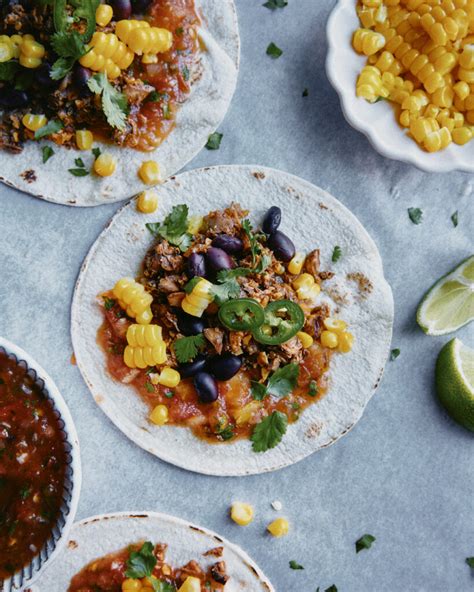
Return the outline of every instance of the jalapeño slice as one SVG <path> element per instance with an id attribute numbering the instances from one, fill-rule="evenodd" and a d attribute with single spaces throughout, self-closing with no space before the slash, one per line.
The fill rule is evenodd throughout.
<path id="1" fill-rule="evenodd" d="M 253 337 L 258 342 L 267 345 L 278 345 L 283 343 L 295 336 L 298 331 L 303 327 L 305 320 L 304 313 L 299 305 L 289 300 L 281 300 L 269 303 L 265 309 L 265 316 L 263 324 L 253 330 Z"/>
<path id="2" fill-rule="evenodd" d="M 224 326 L 230 330 L 237 331 L 256 330 L 264 321 L 265 314 L 263 309 L 258 302 L 249 298 L 242 298 L 228 301 L 222 304 L 218 312 L 219 319 Z"/>

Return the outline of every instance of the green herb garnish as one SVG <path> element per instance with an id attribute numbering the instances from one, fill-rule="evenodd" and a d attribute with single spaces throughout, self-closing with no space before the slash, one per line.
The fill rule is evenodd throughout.
<path id="1" fill-rule="evenodd" d="M 179 363 L 185 363 L 194 359 L 205 346 L 206 342 L 204 335 L 201 332 L 201 334 L 179 338 L 173 343 L 173 348 Z"/>
<path id="2" fill-rule="evenodd" d="M 126 121 L 128 113 L 128 104 L 126 96 L 115 88 L 108 80 L 106 74 L 102 72 L 90 77 L 86 85 L 95 94 L 101 95 L 102 109 L 110 126 L 118 129 L 122 131 L 126 130 Z"/>
<path id="3" fill-rule="evenodd" d="M 80 177 L 87 176 L 89 173 L 86 169 L 82 168 L 70 168 L 72 169 L 68 169 L 68 172 L 75 176 Z"/>
<path id="4" fill-rule="evenodd" d="M 397 359 L 400 354 L 400 350 L 399 348 L 395 348 L 391 350 L 390 357 L 390 361 L 395 361 L 393 360 Z"/>
<path id="5" fill-rule="evenodd" d="M 300 564 L 298 563 L 294 560 L 290 560 L 289 563 L 289 567 L 294 570 L 304 570 L 304 567 Z"/>
<path id="6" fill-rule="evenodd" d="M 305 88 L 302 93 L 302 97 L 304 97 L 304 98 L 309 96 L 309 89 L 307 88 Z"/>
<path id="7" fill-rule="evenodd" d="M 51 120 L 36 131 L 34 135 L 34 139 L 40 139 L 46 136 L 56 133 L 62 129 L 63 129 L 63 125 L 61 121 L 57 120 Z"/>
<path id="8" fill-rule="evenodd" d="M 218 428 L 217 435 L 218 435 L 225 441 L 232 439 L 235 435 L 233 431 L 233 426 L 229 425 L 228 424 L 225 428 L 221 428 L 219 425 Z"/>
<path id="9" fill-rule="evenodd" d="M 276 59 L 280 57 L 283 53 L 283 52 L 275 43 L 271 42 L 268 46 L 266 52 L 266 54 L 270 56 L 272 59 Z"/>
<path id="10" fill-rule="evenodd" d="M 195 276 L 184 285 L 184 290 L 186 294 L 190 294 L 198 283 L 203 279 L 199 276 Z"/>
<path id="11" fill-rule="evenodd" d="M 95 147 L 94 149 L 93 147 L 91 151 L 95 159 L 96 159 L 101 155 L 101 151 L 99 147 Z"/>
<path id="12" fill-rule="evenodd" d="M 423 215 L 423 211 L 419 208 L 415 208 L 411 207 L 413 208 L 408 208 L 408 214 L 410 219 L 413 224 L 417 225 L 421 223 L 422 221 Z"/>
<path id="13" fill-rule="evenodd" d="M 152 383 L 147 381 L 145 384 L 145 389 L 146 389 L 148 393 L 154 393 L 155 391 L 154 387 Z"/>
<path id="14" fill-rule="evenodd" d="M 356 541 L 355 545 L 356 549 L 356 553 L 359 553 L 360 551 L 370 549 L 373 543 L 376 539 L 375 537 L 369 534 L 364 534 L 360 539 Z"/>
<path id="15" fill-rule="evenodd" d="M 255 426 L 254 430 L 250 438 L 252 442 L 252 448 L 254 452 L 264 452 L 278 445 L 281 441 L 286 431 L 288 423 L 288 417 L 283 413 L 275 410 L 273 413 L 265 418 Z"/>
<path id="16" fill-rule="evenodd" d="M 257 255 L 261 253 L 261 246 L 257 239 L 256 235 L 254 234 L 251 222 L 247 219 L 242 221 L 242 227 L 249 240 L 252 257 L 252 262 L 255 266 Z"/>
<path id="17" fill-rule="evenodd" d="M 474 569 L 474 557 L 470 557 L 466 558 L 466 563 L 470 568 Z"/>
<path id="18" fill-rule="evenodd" d="M 458 211 L 456 211 L 452 214 L 451 219 L 452 223 L 454 227 L 457 227 L 458 225 Z"/>
<path id="19" fill-rule="evenodd" d="M 325 592 L 338 592 L 338 590 L 336 586 L 334 585 L 332 585 L 326 589 Z"/>
<path id="20" fill-rule="evenodd" d="M 183 66 L 182 71 L 183 80 L 188 81 L 190 77 L 190 72 L 188 67 L 187 66 Z"/>
<path id="21" fill-rule="evenodd" d="M 151 542 L 147 541 L 142 546 L 140 550 L 131 552 L 126 564 L 127 566 L 127 570 L 125 574 L 127 578 L 139 579 L 151 576 L 154 568 L 157 562 L 157 559 L 153 553 L 154 547 Z"/>
<path id="22" fill-rule="evenodd" d="M 336 262 L 341 258 L 342 254 L 342 250 L 340 246 L 335 246 L 333 250 L 332 257 L 332 262 Z"/>
<path id="23" fill-rule="evenodd" d="M 313 397 L 317 395 L 318 391 L 318 387 L 316 381 L 314 380 L 313 379 L 310 383 L 308 392 L 309 396 Z"/>
<path id="24" fill-rule="evenodd" d="M 76 158 L 74 162 L 77 167 L 83 168 L 86 166 L 81 158 Z"/>
<path id="25" fill-rule="evenodd" d="M 42 160 L 43 164 L 47 162 L 55 153 L 53 149 L 49 146 L 43 146 L 42 149 Z"/>
<path id="26" fill-rule="evenodd" d="M 213 296 L 216 303 L 220 305 L 228 301 L 228 300 L 238 298 L 240 295 L 240 291 L 241 289 L 237 279 L 232 277 L 223 281 L 218 277 L 219 284 L 214 284 L 212 287 L 211 292 Z"/>
<path id="27" fill-rule="evenodd" d="M 209 136 L 206 145 L 205 144 L 206 149 L 211 150 L 216 150 L 220 148 L 220 145 L 223 137 L 223 133 L 215 132 Z"/>
<path id="28" fill-rule="evenodd" d="M 277 369 L 269 378 L 266 386 L 252 380 L 251 387 L 253 398 L 257 400 L 262 400 L 268 395 L 272 395 L 276 397 L 284 397 L 291 393 L 296 386 L 299 374 L 299 368 L 298 364 L 292 363 Z"/>
<path id="29" fill-rule="evenodd" d="M 7 62 L 0 63 L 0 81 L 8 82 L 12 81 L 19 68 L 19 62 L 9 61 Z"/>
<path id="30" fill-rule="evenodd" d="M 272 10 L 274 10 L 278 8 L 282 8 L 286 7 L 288 3 L 287 0 L 269 0 L 262 5 Z"/>
<path id="31" fill-rule="evenodd" d="M 189 223 L 188 220 L 188 205 L 181 204 L 173 207 L 171 212 L 165 219 L 163 223 L 150 223 L 146 224 L 147 229 L 156 237 L 160 237 L 165 239 L 171 244 L 179 247 L 183 252 L 191 245 L 192 237 L 187 231 Z"/>

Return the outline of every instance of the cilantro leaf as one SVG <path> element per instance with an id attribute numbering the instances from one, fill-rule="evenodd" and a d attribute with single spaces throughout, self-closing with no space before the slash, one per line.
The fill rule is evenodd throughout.
<path id="1" fill-rule="evenodd" d="M 86 169 L 82 168 L 72 168 L 67 170 L 73 175 L 78 177 L 87 176 L 89 173 Z"/>
<path id="2" fill-rule="evenodd" d="M 240 295 L 240 291 L 241 289 L 239 284 L 235 278 L 231 278 L 218 285 L 213 285 L 211 292 L 214 297 L 215 302 L 220 305 L 226 302 L 230 299 L 238 298 Z"/>
<path id="3" fill-rule="evenodd" d="M 42 160 L 43 164 L 47 162 L 55 153 L 53 149 L 49 146 L 43 146 L 42 149 Z"/>
<path id="4" fill-rule="evenodd" d="M 220 147 L 221 142 L 223 137 L 223 133 L 214 132 L 214 133 L 210 135 L 207 142 L 205 146 L 207 150 L 218 150 Z"/>
<path id="5" fill-rule="evenodd" d="M 250 274 L 257 274 L 262 273 L 270 265 L 271 261 L 271 257 L 267 255 L 263 255 L 258 264 L 254 268 L 238 267 L 228 270 L 222 270 L 218 272 L 217 277 L 218 281 L 223 282 L 227 281 L 230 279 L 240 277 L 244 277 Z"/>
<path id="6" fill-rule="evenodd" d="M 332 585 L 326 589 L 325 592 L 338 592 L 338 590 L 336 586 L 334 585 Z"/>
<path id="7" fill-rule="evenodd" d="M 34 139 L 39 139 L 50 135 L 58 132 L 64 127 L 61 121 L 57 120 L 51 120 L 36 131 L 34 135 Z"/>
<path id="8" fill-rule="evenodd" d="M 271 42 L 268 46 L 266 52 L 266 54 L 270 56 L 272 59 L 276 59 L 280 57 L 283 53 L 283 52 L 275 43 Z"/>
<path id="9" fill-rule="evenodd" d="M 77 167 L 83 168 L 86 166 L 81 158 L 76 158 L 75 161 L 74 161 Z"/>
<path id="10" fill-rule="evenodd" d="M 19 68 L 19 62 L 9 61 L 7 62 L 0 63 L 0 80 L 8 82 L 12 81 Z"/>
<path id="11" fill-rule="evenodd" d="M 115 88 L 108 80 L 106 74 L 102 72 L 90 77 L 87 83 L 88 87 L 93 93 L 102 95 L 102 109 L 110 126 L 118 129 L 122 131 L 126 130 L 126 121 L 128 113 L 128 104 L 126 96 Z"/>
<path id="12" fill-rule="evenodd" d="M 264 452 L 278 445 L 286 432 L 288 421 L 287 416 L 283 413 L 275 410 L 273 413 L 265 418 L 259 423 L 255 427 L 250 439 L 252 442 L 252 448 L 254 452 Z"/>
<path id="13" fill-rule="evenodd" d="M 95 147 L 94 149 L 93 147 L 91 151 L 95 159 L 97 159 L 101 154 L 101 149 L 99 147 Z"/>
<path id="14" fill-rule="evenodd" d="M 111 299 L 107 297 L 103 297 L 104 303 L 104 307 L 106 311 L 110 310 L 115 306 L 116 302 L 114 299 Z"/>
<path id="15" fill-rule="evenodd" d="M 262 401 L 265 397 L 267 394 L 267 389 L 265 385 L 259 382 L 255 381 L 251 381 L 251 392 L 254 399 L 258 401 Z"/>
<path id="16" fill-rule="evenodd" d="M 289 563 L 290 568 L 294 570 L 304 570 L 304 567 L 300 564 L 298 563 L 294 560 L 290 560 Z"/>
<path id="17" fill-rule="evenodd" d="M 341 258 L 342 254 L 342 250 L 340 246 L 335 246 L 333 250 L 332 258 L 332 262 L 336 262 Z"/>
<path id="18" fill-rule="evenodd" d="M 470 568 L 474 569 L 474 557 L 470 557 L 466 558 L 466 563 Z"/>
<path id="19" fill-rule="evenodd" d="M 295 363 L 291 363 L 276 370 L 270 377 L 267 384 L 267 393 L 275 396 L 282 397 L 286 396 L 295 388 L 299 374 L 299 365 Z"/>
<path id="20" fill-rule="evenodd" d="M 272 10 L 274 10 L 278 8 L 282 8 L 286 7 L 288 3 L 287 0 L 269 0 L 262 5 Z"/>
<path id="21" fill-rule="evenodd" d="M 127 578 L 132 578 L 137 579 L 151 576 L 154 568 L 157 562 L 157 558 L 153 555 L 154 548 L 151 542 L 148 541 L 144 543 L 139 551 L 132 551 L 127 562 L 127 570 L 125 574 Z"/>
<path id="22" fill-rule="evenodd" d="M 185 363 L 194 359 L 205 346 L 206 342 L 204 335 L 201 332 L 200 334 L 176 339 L 173 345 L 174 352 L 179 363 Z"/>
<path id="23" fill-rule="evenodd" d="M 74 65 L 76 59 L 71 57 L 65 58 L 58 58 L 52 66 L 50 74 L 51 79 L 55 80 L 59 80 L 63 78 L 70 72 Z"/>
<path id="24" fill-rule="evenodd" d="M 356 541 L 355 545 L 356 549 L 356 553 L 358 553 L 362 550 L 366 549 L 370 549 L 373 543 L 376 539 L 375 537 L 369 534 L 364 534 L 361 538 Z"/>
<path id="25" fill-rule="evenodd" d="M 423 212 L 420 208 L 416 208 L 412 207 L 408 209 L 408 213 L 409 217 L 413 224 L 417 225 L 421 223 L 422 221 L 423 216 Z"/>
<path id="26" fill-rule="evenodd" d="M 256 235 L 254 234 L 251 222 L 247 219 L 242 221 L 242 227 L 244 231 L 248 238 L 252 255 L 252 262 L 254 266 L 255 264 L 257 255 L 261 253 L 261 246 L 257 239 Z"/>
<path id="27" fill-rule="evenodd" d="M 233 426 L 229 424 L 223 428 L 219 426 L 219 428 L 217 432 L 216 433 L 225 441 L 227 441 L 233 438 L 234 436 Z"/>
<path id="28" fill-rule="evenodd" d="M 391 350 L 390 357 L 390 361 L 395 361 L 393 360 L 397 359 L 400 354 L 400 350 L 399 348 L 395 348 Z"/>
<path id="29" fill-rule="evenodd" d="M 87 53 L 87 49 L 80 34 L 76 31 L 67 32 L 65 29 L 52 35 L 51 40 L 52 47 L 59 57 L 54 63 L 51 70 L 50 77 L 54 80 L 58 80 L 64 77 L 72 68 L 75 62 Z"/>
<path id="30" fill-rule="evenodd" d="M 165 239 L 171 244 L 179 247 L 183 252 L 188 248 L 192 241 L 192 237 L 187 231 L 189 223 L 188 220 L 188 205 L 182 204 L 173 207 L 171 213 L 165 219 L 163 223 L 150 223 L 146 224 L 147 229 L 156 237 L 160 237 Z"/>
<path id="31" fill-rule="evenodd" d="M 458 225 L 458 211 L 456 211 L 452 214 L 451 219 L 452 223 L 454 227 L 457 227 Z"/>
<path id="32" fill-rule="evenodd" d="M 152 577 L 151 580 L 154 592 L 176 592 L 176 587 L 175 589 L 174 585 L 168 583 L 162 580 L 158 580 L 154 577 Z"/>

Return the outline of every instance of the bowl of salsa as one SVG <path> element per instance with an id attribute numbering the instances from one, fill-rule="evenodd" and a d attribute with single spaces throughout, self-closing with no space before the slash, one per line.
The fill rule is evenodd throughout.
<path id="1" fill-rule="evenodd" d="M 77 434 L 69 410 L 56 385 L 44 370 L 23 350 L 0 336 L 0 591 L 9 592 L 22 589 L 33 582 L 39 574 L 61 549 L 66 540 L 76 514 L 81 482 L 80 454 Z"/>

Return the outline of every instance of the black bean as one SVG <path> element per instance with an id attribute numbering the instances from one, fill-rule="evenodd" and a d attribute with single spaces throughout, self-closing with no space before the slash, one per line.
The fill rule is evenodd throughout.
<path id="1" fill-rule="evenodd" d="M 209 374 L 205 372 L 198 372 L 194 377 L 194 385 L 196 389 L 199 399 L 201 403 L 211 403 L 216 401 L 218 397 L 218 387 L 216 382 L 214 378 Z"/>
<path id="2" fill-rule="evenodd" d="M 182 364 L 178 368 L 181 378 L 187 378 L 195 376 L 199 372 L 203 372 L 206 368 L 207 363 L 207 359 L 204 355 L 200 354 L 191 362 Z"/>
<path id="3" fill-rule="evenodd" d="M 181 333 L 186 336 L 198 335 L 198 334 L 202 333 L 207 324 L 204 319 L 190 315 L 181 310 L 177 311 L 177 322 L 178 328 Z"/>
<path id="4" fill-rule="evenodd" d="M 111 4 L 113 8 L 113 16 L 114 20 L 129 19 L 132 13 L 132 6 L 130 0 L 113 0 Z"/>
<path id="5" fill-rule="evenodd" d="M 8 87 L 0 89 L 0 106 L 6 108 L 10 108 L 23 107 L 28 105 L 30 99 L 28 95 L 25 91 L 21 91 Z"/>
<path id="6" fill-rule="evenodd" d="M 149 9 L 151 4 L 151 0 L 132 0 L 132 9 L 133 13 L 138 15 L 142 15 L 148 12 Z"/>
<path id="7" fill-rule="evenodd" d="M 243 241 L 239 237 L 225 234 L 220 234 L 212 241 L 212 245 L 224 251 L 229 254 L 237 254 L 243 250 Z"/>
<path id="8" fill-rule="evenodd" d="M 215 272 L 232 269 L 234 267 L 234 263 L 231 257 L 223 250 L 219 248 L 215 247 L 211 247 L 206 254 L 206 262 L 209 267 Z"/>
<path id="9" fill-rule="evenodd" d="M 241 357 L 228 353 L 227 353 L 213 357 L 209 362 L 209 371 L 217 380 L 226 381 L 233 377 L 240 369 L 242 365 Z"/>
<path id="10" fill-rule="evenodd" d="M 278 227 L 280 226 L 282 213 L 280 208 L 276 206 L 272 206 L 266 213 L 263 220 L 262 226 L 262 230 L 267 234 L 272 234 L 277 231 Z"/>
<path id="11" fill-rule="evenodd" d="M 296 250 L 294 245 L 290 238 L 280 231 L 277 231 L 270 235 L 267 242 L 267 246 L 272 250 L 276 258 L 285 262 L 289 261 L 294 257 Z"/>
<path id="12" fill-rule="evenodd" d="M 192 253 L 188 259 L 187 264 L 187 271 L 188 277 L 192 278 L 196 276 L 199 277 L 206 277 L 206 263 L 204 255 L 200 253 Z"/>

